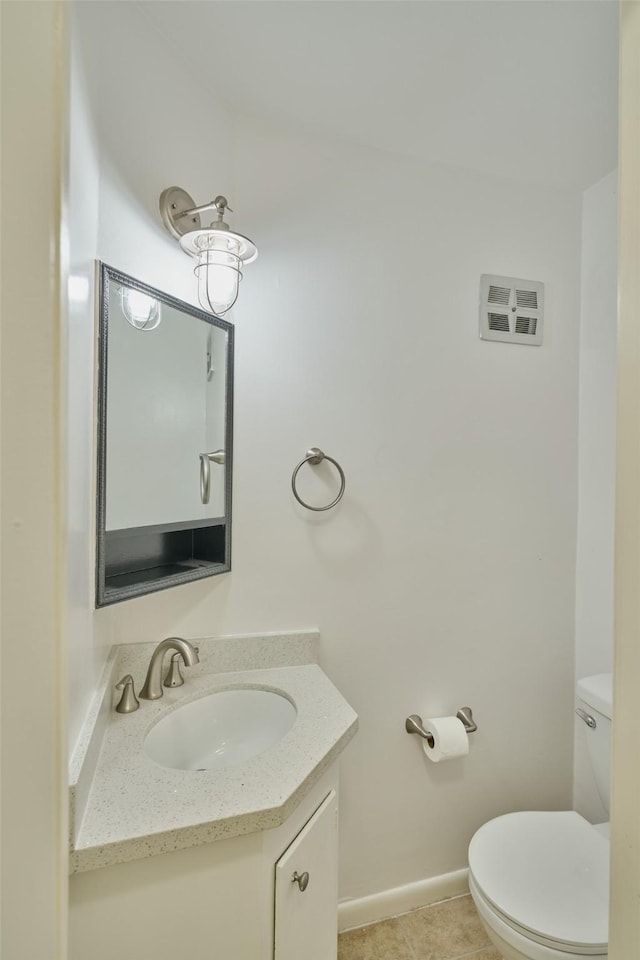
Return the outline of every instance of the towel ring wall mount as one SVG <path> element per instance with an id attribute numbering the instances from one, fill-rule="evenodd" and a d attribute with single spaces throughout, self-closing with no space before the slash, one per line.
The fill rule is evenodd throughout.
<path id="1" fill-rule="evenodd" d="M 322 512 L 330 509 L 337 505 L 342 498 L 345 490 L 346 483 L 344 471 L 336 460 L 326 454 L 320 449 L 316 447 L 310 447 L 304 458 L 298 463 L 293 472 L 291 480 L 291 485 L 294 496 L 299 503 L 307 509 L 316 512 Z M 340 477 L 340 489 L 335 499 L 325 506 L 313 506 L 305 502 L 299 495 L 296 486 L 296 480 L 298 473 L 303 466 L 308 463 L 313 466 L 320 464 L 324 460 L 334 465 Z"/>

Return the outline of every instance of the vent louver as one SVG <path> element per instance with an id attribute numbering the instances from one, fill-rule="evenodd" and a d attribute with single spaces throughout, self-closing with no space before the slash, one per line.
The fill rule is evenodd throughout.
<path id="1" fill-rule="evenodd" d="M 488 302 L 491 303 L 507 305 L 509 304 L 510 296 L 511 291 L 509 287 L 503 287 L 494 285 L 490 285 L 489 290 Z"/>
<path id="2" fill-rule="evenodd" d="M 498 331 L 509 332 L 509 319 L 508 314 L 499 314 L 490 312 L 488 315 L 489 325 L 489 329 Z"/>
<path id="3" fill-rule="evenodd" d="M 537 320 L 535 318 L 523 317 L 517 316 L 515 327 L 516 333 L 531 335 L 536 335 Z"/>
<path id="4" fill-rule="evenodd" d="M 480 337 L 483 339 L 534 345 L 542 344 L 544 286 L 542 282 L 490 275 L 482 275 L 480 287 Z"/>
<path id="5" fill-rule="evenodd" d="M 518 308 L 522 308 L 536 310 L 538 309 L 538 302 L 537 291 L 533 290 L 524 290 L 516 289 L 516 304 Z"/>

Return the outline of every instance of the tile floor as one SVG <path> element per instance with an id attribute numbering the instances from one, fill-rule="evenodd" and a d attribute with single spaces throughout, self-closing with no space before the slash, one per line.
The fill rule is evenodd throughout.
<path id="1" fill-rule="evenodd" d="M 341 934 L 339 938 L 338 960 L 463 960 L 501 960 L 500 954 L 492 947 L 480 922 L 471 897 L 467 895 L 414 911 L 392 919 Z"/>

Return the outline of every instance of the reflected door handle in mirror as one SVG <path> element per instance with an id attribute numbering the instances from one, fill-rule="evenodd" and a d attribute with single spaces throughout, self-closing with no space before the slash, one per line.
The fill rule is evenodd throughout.
<path id="1" fill-rule="evenodd" d="M 200 454 L 200 488 L 201 500 L 203 504 L 208 504 L 210 499 L 210 464 L 212 461 L 218 464 L 224 465 L 225 461 L 225 451 L 221 449 L 208 453 L 204 453 Z"/>

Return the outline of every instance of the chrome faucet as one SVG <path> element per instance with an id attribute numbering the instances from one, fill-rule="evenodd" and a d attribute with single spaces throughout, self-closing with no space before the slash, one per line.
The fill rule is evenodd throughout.
<path id="1" fill-rule="evenodd" d="M 197 650 L 190 642 L 178 637 L 169 637 L 160 642 L 152 654 L 144 684 L 138 695 L 141 698 L 152 700 L 157 699 L 163 696 L 162 679 L 162 673 L 164 657 L 167 650 L 177 651 L 181 656 L 186 666 L 192 666 L 200 662 Z"/>

